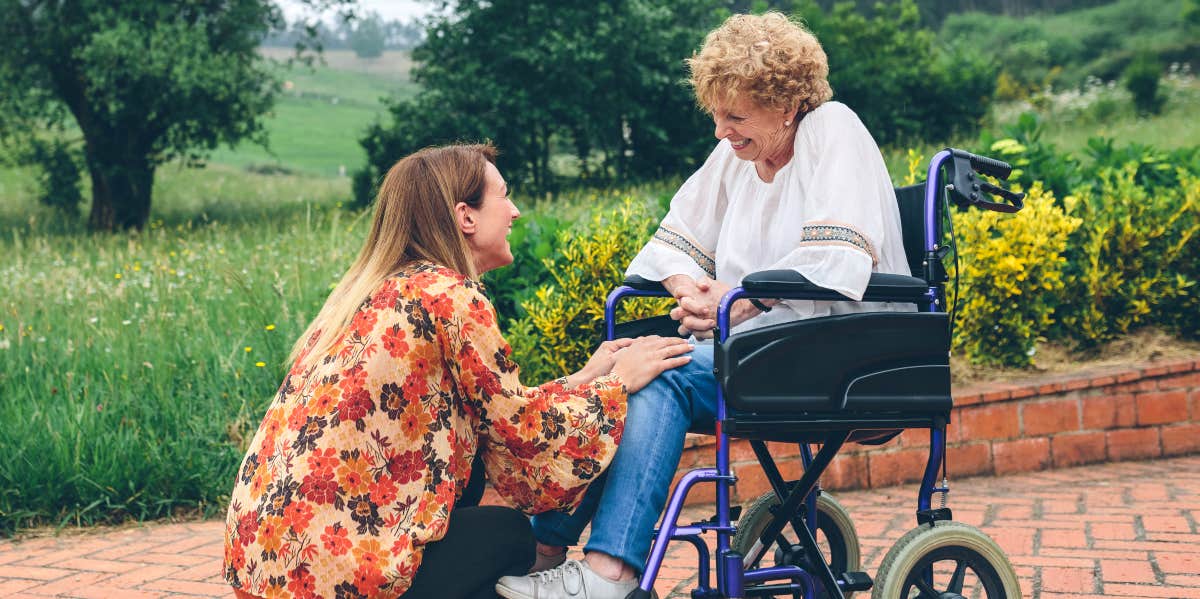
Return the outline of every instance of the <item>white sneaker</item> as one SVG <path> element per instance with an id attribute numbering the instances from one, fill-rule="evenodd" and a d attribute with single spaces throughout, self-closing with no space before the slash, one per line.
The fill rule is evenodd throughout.
<path id="1" fill-rule="evenodd" d="M 507 599 L 623 599 L 638 586 L 638 578 L 620 582 L 613 581 L 594 572 L 583 562 L 576 560 L 569 560 L 555 568 L 525 576 L 507 576 L 500 578 L 495 587 L 497 593 Z"/>

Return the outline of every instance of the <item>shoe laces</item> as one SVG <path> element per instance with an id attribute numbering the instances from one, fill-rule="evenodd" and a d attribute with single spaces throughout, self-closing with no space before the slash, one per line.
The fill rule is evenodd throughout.
<path id="1" fill-rule="evenodd" d="M 567 570 L 572 570 L 580 577 L 582 577 L 581 564 L 576 560 L 567 560 L 567 561 L 553 568 L 531 574 L 533 577 L 537 578 L 539 582 L 546 583 L 551 582 L 557 579 L 564 578 Z"/>

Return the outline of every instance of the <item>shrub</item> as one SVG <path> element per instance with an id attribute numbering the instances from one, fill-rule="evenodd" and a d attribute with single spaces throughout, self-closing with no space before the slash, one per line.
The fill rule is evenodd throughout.
<path id="1" fill-rule="evenodd" d="M 514 256 L 513 265 L 486 273 L 483 277 L 491 299 L 503 323 L 510 323 L 527 315 L 522 304 L 530 299 L 536 289 L 553 281 L 545 261 L 552 256 L 559 245 L 559 234 L 570 224 L 546 211 L 523 216 L 514 222 L 509 240 Z"/>
<path id="2" fill-rule="evenodd" d="M 60 139 L 49 140 L 33 139 L 30 144 L 23 158 L 24 163 L 35 166 L 39 169 L 38 180 L 38 202 L 69 215 L 77 215 L 83 199 L 80 186 L 81 176 L 79 151 L 68 143 Z"/>
<path id="3" fill-rule="evenodd" d="M 1087 347 L 1111 340 L 1140 325 L 1159 322 L 1180 329 L 1196 330 L 1196 310 L 1186 314 L 1175 312 L 1194 304 L 1195 282 L 1197 274 L 1195 240 L 1200 234 L 1200 182 L 1185 172 L 1178 172 L 1180 186 L 1151 188 L 1138 183 L 1139 163 L 1132 162 L 1122 168 L 1101 170 L 1096 188 L 1084 186 L 1066 202 L 1067 212 L 1083 222 L 1069 240 L 1066 296 L 1073 299 L 1062 306 L 1058 334 Z"/>
<path id="4" fill-rule="evenodd" d="M 626 199 L 618 208 L 594 211 L 591 220 L 583 226 L 558 232 L 559 251 L 543 262 L 553 281 L 537 288 L 530 299 L 521 304 L 527 315 L 514 323 L 506 336 L 513 347 L 516 362 L 522 366 L 522 379 L 528 384 L 557 378 L 581 368 L 603 337 L 604 303 L 608 293 L 622 281 L 625 267 L 650 237 L 659 219 L 645 202 Z M 651 300 L 622 302 L 617 318 L 624 320 L 666 313 L 672 303 L 670 297 Z"/>
<path id="5" fill-rule="evenodd" d="M 1064 283 L 1063 274 L 1068 236 L 1080 226 L 1080 219 L 1066 214 L 1056 203 L 1054 195 L 1035 183 L 1026 199 L 1025 209 L 1014 215 L 978 210 L 955 213 L 958 244 L 962 248 L 958 268 L 961 301 L 956 302 L 959 313 L 953 339 L 954 347 L 963 352 L 969 361 L 979 364 L 1011 366 L 1031 366 L 1036 342 L 1051 323 Z M 951 302 L 956 301 L 950 287 Z"/>
<path id="6" fill-rule="evenodd" d="M 1141 54 L 1126 69 L 1123 76 L 1126 88 L 1132 93 L 1135 108 L 1140 115 L 1154 115 L 1161 112 L 1165 100 L 1159 85 L 1162 74 L 1162 68 L 1152 56 L 1145 54 Z"/>

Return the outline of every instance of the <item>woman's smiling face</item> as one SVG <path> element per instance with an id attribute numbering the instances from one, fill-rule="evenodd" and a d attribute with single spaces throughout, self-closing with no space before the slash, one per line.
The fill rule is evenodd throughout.
<path id="1" fill-rule="evenodd" d="M 473 229 L 465 234 L 480 274 L 512 263 L 513 257 L 507 237 L 511 230 L 513 220 L 520 216 L 520 212 L 508 197 L 506 183 L 496 167 L 489 162 L 486 166 L 483 198 L 478 208 L 467 208 L 473 222 Z"/>
<path id="2" fill-rule="evenodd" d="M 786 111 L 761 107 L 752 101 L 743 97 L 728 105 L 714 107 L 712 114 L 715 126 L 714 136 L 718 139 L 728 139 L 737 157 L 742 160 L 759 161 L 779 154 L 792 140 L 790 127 L 792 115 Z"/>

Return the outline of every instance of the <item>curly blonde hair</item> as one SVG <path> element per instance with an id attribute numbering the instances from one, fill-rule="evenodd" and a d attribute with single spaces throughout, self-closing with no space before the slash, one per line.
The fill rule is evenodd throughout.
<path id="1" fill-rule="evenodd" d="M 759 106 L 783 110 L 798 109 L 798 116 L 802 116 L 831 98 L 832 90 L 828 82 L 828 59 L 817 38 L 799 23 L 778 12 L 771 11 L 761 15 L 732 15 L 719 27 L 708 34 L 701 50 L 687 61 L 691 73 L 690 80 L 699 106 L 710 113 L 719 105 L 733 103 L 743 94 Z"/>

